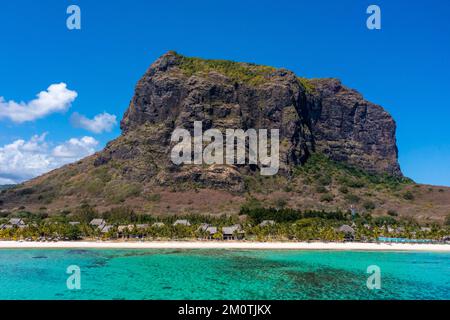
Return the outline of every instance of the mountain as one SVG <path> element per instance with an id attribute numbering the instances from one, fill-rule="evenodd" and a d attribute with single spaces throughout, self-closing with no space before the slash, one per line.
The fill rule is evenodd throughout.
<path id="1" fill-rule="evenodd" d="M 403 176 L 398 163 L 398 153 L 395 136 L 396 126 L 392 118 L 382 107 L 367 101 L 357 91 L 347 88 L 338 79 L 305 79 L 288 70 L 246 63 L 186 57 L 169 51 L 153 63 L 136 85 L 135 92 L 121 122 L 122 134 L 98 153 L 29 181 L 13 189 L 1 192 L 0 199 L 6 208 L 24 206 L 31 211 L 44 207 L 50 210 L 70 210 L 85 201 L 101 210 L 116 206 L 129 206 L 146 213 L 161 214 L 184 213 L 238 213 L 241 205 L 256 202 L 265 206 L 288 206 L 303 209 L 346 210 L 351 206 L 378 214 L 413 216 L 419 219 L 441 220 L 450 210 L 449 189 L 415 184 Z M 204 131 L 213 127 L 223 132 L 227 129 L 280 129 L 280 168 L 276 176 L 262 176 L 258 165 L 231 165 L 225 164 L 175 165 L 170 158 L 172 148 L 171 135 L 176 128 L 184 128 L 192 133 L 195 121 L 202 121 Z"/>

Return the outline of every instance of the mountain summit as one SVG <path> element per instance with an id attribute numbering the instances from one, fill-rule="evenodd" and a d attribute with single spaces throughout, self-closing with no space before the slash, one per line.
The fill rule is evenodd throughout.
<path id="1" fill-rule="evenodd" d="M 251 64 L 219 60 L 207 60 L 181 56 L 174 52 L 168 52 L 156 61 L 137 84 L 134 95 L 121 123 L 124 136 L 141 127 L 162 125 L 169 130 L 173 130 L 177 127 L 192 128 L 194 121 L 203 121 L 208 128 L 256 128 L 277 128 L 281 130 L 280 138 L 283 142 L 283 163 L 289 172 L 289 167 L 304 163 L 312 153 L 317 152 L 327 155 L 330 159 L 345 162 L 370 172 L 400 176 L 401 174 L 398 162 L 395 135 L 396 126 L 391 116 L 381 107 L 365 100 L 359 93 L 344 86 L 336 79 L 326 79 L 308 80 L 297 76 L 289 70 Z M 164 145 L 168 145 L 167 141 L 161 141 Z M 165 139 L 161 133 L 160 138 Z"/>
<path id="2" fill-rule="evenodd" d="M 384 213 L 399 201 L 408 204 L 396 210 L 412 212 L 411 201 L 401 195 L 413 186 L 410 180 L 403 178 L 398 162 L 398 154 L 395 137 L 396 126 L 394 120 L 382 107 L 367 101 L 356 91 L 345 87 L 338 79 L 305 79 L 286 69 L 221 60 L 208 60 L 183 56 L 171 51 L 157 59 L 138 82 L 134 94 L 121 122 L 122 134 L 96 154 L 46 174 L 0 194 L 0 201 L 8 208 L 21 205 L 31 208 L 41 207 L 68 210 L 84 201 L 101 209 L 119 205 L 125 205 L 151 213 L 195 212 L 200 213 L 236 213 L 242 203 L 253 197 L 272 206 L 282 199 L 289 206 L 314 209 L 345 209 L 353 205 Z M 274 177 L 261 177 L 255 165 L 174 165 L 170 157 L 172 148 L 171 135 L 176 128 L 184 128 L 192 132 L 195 121 L 202 121 L 204 129 L 279 129 L 280 143 L 280 171 Z"/>

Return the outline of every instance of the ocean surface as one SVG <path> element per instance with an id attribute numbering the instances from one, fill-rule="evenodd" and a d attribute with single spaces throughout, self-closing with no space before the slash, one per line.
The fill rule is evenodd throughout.
<path id="1" fill-rule="evenodd" d="M 328 251 L 304 251 L 198 250 L 106 250 L 92 249 L 86 250 L 58 249 L 54 250 L 2 249 L 0 253 L 0 299 L 283 299 L 450 299 L 450 253 Z M 369 275 L 366 269 L 373 264 L 380 268 L 381 289 L 369 290 L 366 284 Z M 66 273 L 68 266 L 78 266 L 80 271 L 80 289 L 68 289 L 67 280 L 71 275 Z"/>

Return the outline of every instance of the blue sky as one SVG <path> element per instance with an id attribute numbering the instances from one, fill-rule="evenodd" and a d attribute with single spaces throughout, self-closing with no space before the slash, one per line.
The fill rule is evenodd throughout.
<path id="1" fill-rule="evenodd" d="M 397 136 L 401 166 L 404 173 L 418 182 L 450 186 L 450 103 L 447 95 L 450 91 L 450 25 L 448 21 L 450 2 L 441 0 L 419 1 L 356 1 L 352 0 L 334 1 L 329 0 L 305 1 L 298 0 L 256 1 L 149 1 L 25 0 L 0 3 L 0 97 L 4 98 L 3 105 L 11 100 L 17 102 L 34 100 L 39 92 L 44 91 L 52 84 L 67 83 L 67 90 L 76 92 L 76 98 L 67 101 L 63 112 L 50 113 L 33 121 L 18 123 L 8 118 L 0 118 L 0 166 L 0 182 L 30 177 L 40 171 L 36 162 L 47 161 L 50 168 L 103 147 L 105 143 L 120 134 L 119 125 L 104 127 L 112 131 L 92 132 L 88 124 L 75 126 L 71 120 L 75 112 L 86 120 L 105 112 L 120 120 L 133 94 L 135 83 L 157 57 L 169 50 L 175 50 L 185 55 L 245 61 L 291 69 L 299 75 L 309 77 L 338 77 L 346 85 L 360 91 L 367 99 L 384 107 L 393 115 L 398 127 Z M 380 5 L 382 15 L 382 30 L 366 29 L 366 8 L 371 4 Z M 66 7 L 76 3 L 81 9 L 81 30 L 67 30 L 66 25 Z"/>

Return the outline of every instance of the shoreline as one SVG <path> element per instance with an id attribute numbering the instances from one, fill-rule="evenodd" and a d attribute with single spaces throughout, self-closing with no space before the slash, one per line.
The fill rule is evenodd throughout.
<path id="1" fill-rule="evenodd" d="M 225 242 L 203 241 L 149 241 L 145 242 L 95 241 L 72 241 L 50 242 L 38 242 L 0 241 L 0 250 L 3 249 L 228 249 L 261 250 L 326 250 L 359 251 L 409 251 L 432 252 L 450 252 L 450 244 L 417 244 L 395 243 L 372 243 L 350 242 L 255 242 L 229 241 Z"/>

